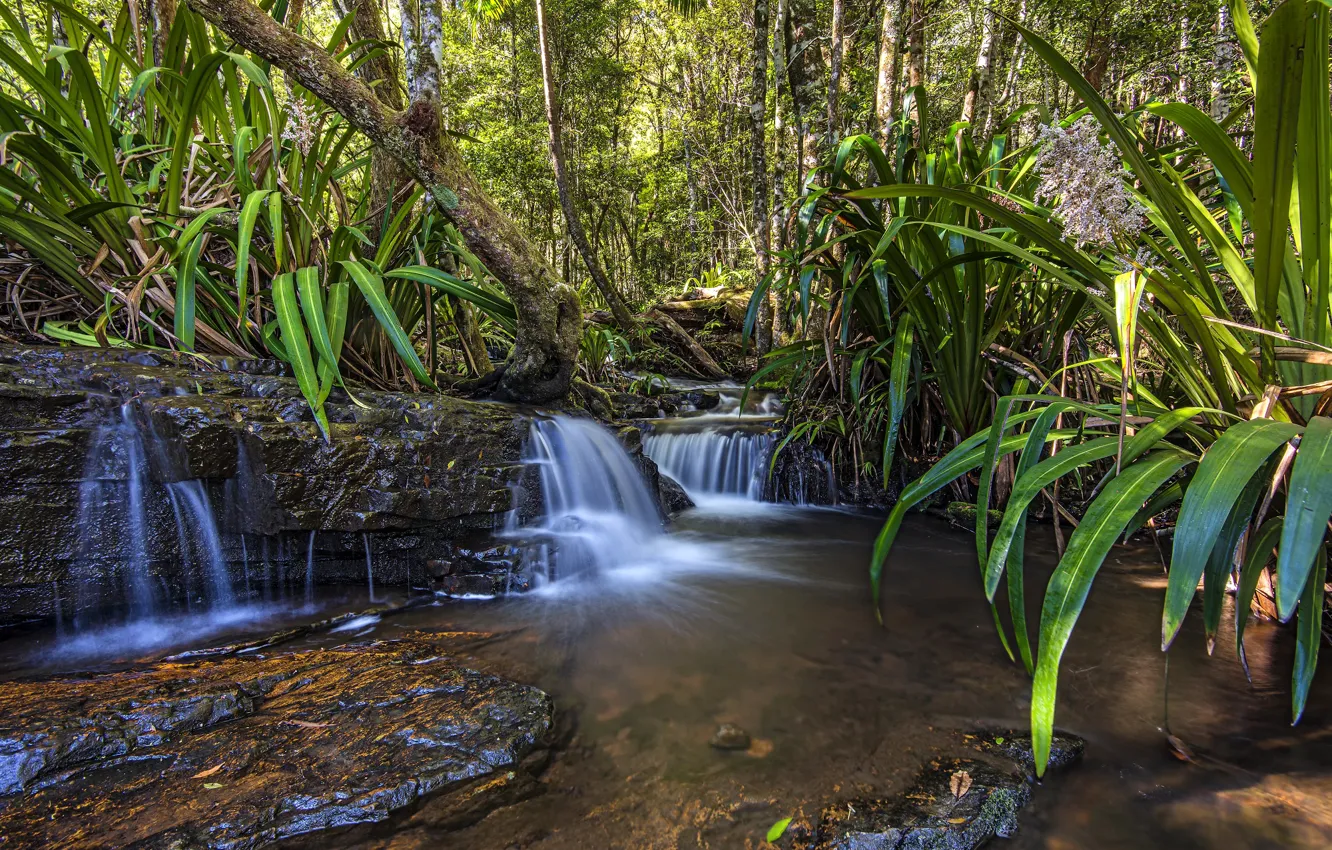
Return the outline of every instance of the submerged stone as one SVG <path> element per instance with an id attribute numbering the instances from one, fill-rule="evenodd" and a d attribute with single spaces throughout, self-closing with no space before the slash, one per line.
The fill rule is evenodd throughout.
<path id="1" fill-rule="evenodd" d="M 751 736 L 744 730 L 730 723 L 721 723 L 708 743 L 714 748 L 724 750 L 747 750 L 751 744 Z"/>
<path id="2" fill-rule="evenodd" d="M 552 725 L 552 704 L 542 691 L 455 665 L 426 643 L 395 641 L 352 645 L 329 650 L 168 663 L 91 677 L 10 683 L 0 690 L 0 825 L 6 847 L 256 848 L 319 831 L 375 823 L 399 816 L 442 822 L 474 820 L 512 796 L 514 787 L 532 787 L 531 771 L 542 764 Z"/>
<path id="3" fill-rule="evenodd" d="M 986 760 L 967 758 L 939 760 L 921 771 L 910 788 L 896 798 L 848 801 L 823 809 L 813 850 L 974 850 L 995 837 L 1011 837 L 1018 828 L 1018 813 L 1028 802 L 1032 793 L 1033 763 L 1030 735 L 1006 732 L 984 732 L 966 737 Z M 1085 743 L 1075 736 L 1057 732 L 1052 748 L 1051 768 L 1069 766 L 1081 757 Z"/>

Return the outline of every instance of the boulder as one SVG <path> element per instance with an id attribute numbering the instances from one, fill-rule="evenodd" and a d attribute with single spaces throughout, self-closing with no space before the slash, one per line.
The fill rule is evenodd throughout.
<path id="1" fill-rule="evenodd" d="M 347 645 L 331 650 L 260 654 L 156 665 L 89 677 L 10 683 L 0 690 L 0 829 L 7 847 L 256 848 L 321 831 L 350 828 L 396 818 L 464 822 L 535 788 L 532 773 L 543 765 L 552 727 L 552 701 L 541 691 L 456 665 L 427 643 L 406 640 Z"/>

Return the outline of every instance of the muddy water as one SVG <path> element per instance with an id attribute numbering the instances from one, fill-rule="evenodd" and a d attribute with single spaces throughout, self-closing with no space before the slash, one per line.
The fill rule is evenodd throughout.
<path id="1" fill-rule="evenodd" d="M 867 603 L 865 565 L 877 518 L 740 502 L 687 512 L 664 542 L 658 565 L 641 562 L 596 578 L 552 585 L 543 593 L 489 602 L 446 602 L 294 644 L 307 646 L 435 631 L 482 631 L 495 635 L 469 651 L 468 663 L 546 688 L 564 710 L 566 744 L 544 776 L 545 793 L 494 813 L 474 827 L 444 837 L 419 831 L 386 835 L 359 846 L 385 848 L 444 847 L 462 850 L 645 848 L 758 848 L 769 825 L 787 815 L 816 817 L 821 805 L 899 791 L 932 755 L 958 752 L 962 733 L 981 725 L 1020 728 L 1027 723 L 1029 681 L 1004 655 L 980 594 L 972 539 L 930 518 L 913 519 L 901 535 L 886 576 L 882 628 Z M 1253 686 L 1247 684 L 1232 652 L 1229 627 L 1209 660 L 1196 612 L 1171 654 L 1168 678 L 1158 641 L 1163 578 L 1152 550 L 1116 548 L 1102 571 L 1065 658 L 1057 722 L 1089 740 L 1086 762 L 1039 787 L 1010 849 L 1332 847 L 1332 675 L 1320 676 L 1301 727 L 1289 727 L 1290 635 L 1261 623 L 1247 631 Z M 748 751 L 722 752 L 707 743 L 722 721 L 742 727 L 753 739 Z M 1030 543 L 1033 581 L 1048 574 L 1054 553 L 1037 538 Z M 1166 724 L 1197 756 L 1188 765 L 1172 757 L 1161 730 Z M 323 613 L 358 603 L 332 600 Z M 4 644 L 8 657 L 32 645 Z"/>

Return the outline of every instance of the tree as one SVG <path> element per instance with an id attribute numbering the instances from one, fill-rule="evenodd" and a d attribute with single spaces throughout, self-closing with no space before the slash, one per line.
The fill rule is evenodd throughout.
<path id="1" fill-rule="evenodd" d="M 485 380 L 499 398 L 536 403 L 551 402 L 568 394 L 581 335 L 581 308 L 576 293 L 555 275 L 541 254 L 497 206 L 464 163 L 451 138 L 443 132 L 437 113 L 425 102 L 413 102 L 401 114 L 386 107 L 369 88 L 318 45 L 278 25 L 266 12 L 245 0 L 188 0 L 189 6 L 246 49 L 284 70 L 290 77 L 316 95 L 375 143 L 397 159 L 428 192 L 439 212 L 457 226 L 468 247 L 501 282 L 514 305 L 518 319 L 515 343 L 506 363 Z"/>
<path id="2" fill-rule="evenodd" d="M 974 66 L 972 70 L 964 97 L 960 120 L 971 125 L 975 123 L 978 112 L 978 105 L 986 96 L 989 86 L 995 41 L 995 18 L 993 10 L 993 0 L 983 0 L 981 19 L 981 33 Z"/>
<path id="3" fill-rule="evenodd" d="M 880 143 L 886 145 L 898 108 L 901 44 L 900 25 L 906 13 L 907 0 L 883 0 L 877 74 L 875 92 L 875 122 L 873 133 Z"/>
<path id="4" fill-rule="evenodd" d="M 549 46 L 549 34 L 543 0 L 535 0 L 545 110 L 548 128 L 550 155 L 556 183 L 558 196 L 569 236 L 595 283 L 609 307 L 618 326 L 627 333 L 638 326 L 623 299 L 608 278 L 597 259 L 581 225 L 570 188 L 562 143 L 561 120 L 559 105 L 555 91 Z"/>
<path id="5" fill-rule="evenodd" d="M 760 285 L 768 272 L 771 243 L 771 226 L 768 215 L 768 183 L 765 130 L 766 124 L 768 32 L 768 0 L 755 0 L 753 14 L 751 96 L 749 104 L 754 232 L 754 246 L 756 261 L 756 275 Z M 774 307 L 770 299 L 764 298 L 758 318 L 756 341 L 758 354 L 765 354 L 772 348 Z"/>

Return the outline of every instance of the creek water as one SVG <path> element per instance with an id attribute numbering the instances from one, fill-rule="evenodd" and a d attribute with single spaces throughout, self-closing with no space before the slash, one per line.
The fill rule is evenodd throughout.
<path id="1" fill-rule="evenodd" d="M 542 467 L 547 514 L 511 532 L 547 549 L 537 590 L 483 601 L 441 600 L 389 616 L 364 616 L 285 644 L 284 649 L 329 648 L 349 641 L 464 632 L 477 633 L 460 660 L 471 666 L 537 685 L 556 698 L 564 737 L 542 780 L 545 793 L 503 808 L 445 841 L 459 850 L 634 848 L 759 848 L 770 824 L 786 816 L 817 818 L 820 807 L 899 793 L 933 757 L 958 754 L 968 732 L 980 728 L 1024 729 L 1028 721 L 1030 680 L 1004 656 L 982 597 L 972 537 L 921 514 L 907 521 L 887 568 L 880 626 L 868 600 L 866 564 L 881 518 L 852 512 L 779 505 L 744 499 L 706 500 L 663 529 L 638 480 L 594 425 L 561 420 L 536 426 L 530 459 Z M 1253 623 L 1246 633 L 1252 684 L 1247 683 L 1233 653 L 1232 611 L 1209 659 L 1196 611 L 1167 660 L 1158 649 L 1164 580 L 1154 549 L 1116 546 L 1102 569 L 1062 664 L 1057 723 L 1089 741 L 1085 762 L 1042 783 L 1008 847 L 1019 849 L 1332 847 L 1332 689 L 1327 675 L 1317 678 L 1302 725 L 1289 727 L 1290 631 Z M 220 643 L 367 607 L 370 590 L 311 587 L 311 605 L 256 609 L 257 618 L 221 622 L 212 636 L 181 627 L 159 637 L 156 653 Z M 73 654 L 50 633 L 31 633 L 0 643 L 0 668 L 11 674 L 108 666 L 128 660 L 132 651 Z M 1031 527 L 1028 580 L 1044 583 L 1056 559 L 1042 527 Z M 438 835 L 407 829 L 354 846 L 403 849 L 440 846 Z M 753 739 L 746 751 L 714 750 L 708 740 L 721 722 L 738 725 Z M 608 455 L 606 468 L 560 481 L 564 460 Z M 1166 742 L 1166 728 L 1196 753 L 1192 763 L 1176 760 Z M 402 601 L 401 588 L 377 588 L 389 602 Z M 352 846 L 314 835 L 309 846 Z"/>

